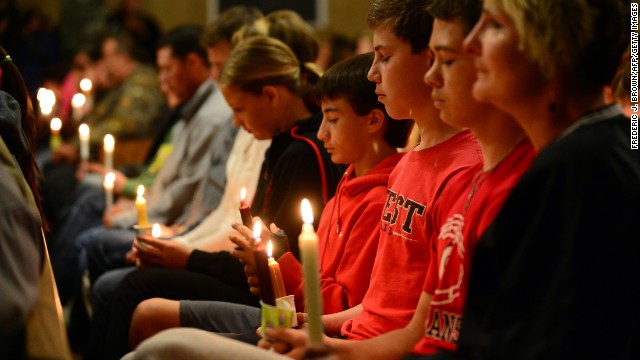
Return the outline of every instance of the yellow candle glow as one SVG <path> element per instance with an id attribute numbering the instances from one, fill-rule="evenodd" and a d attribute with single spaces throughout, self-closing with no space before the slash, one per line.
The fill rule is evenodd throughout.
<path id="1" fill-rule="evenodd" d="M 271 278 L 274 291 L 274 295 L 276 299 L 286 296 L 286 292 L 280 268 L 278 263 L 273 257 L 273 247 L 272 242 L 270 239 L 267 246 L 268 264 L 270 271 Z"/>
<path id="2" fill-rule="evenodd" d="M 55 93 L 51 90 L 46 88 L 40 88 L 37 93 L 37 98 L 40 108 L 40 114 L 47 116 L 51 114 L 55 105 L 56 101 Z"/>
<path id="3" fill-rule="evenodd" d="M 113 191 L 115 179 L 115 174 L 112 172 L 108 172 L 105 176 L 103 184 L 105 192 L 105 206 L 108 211 L 113 205 Z"/>
<path id="4" fill-rule="evenodd" d="M 137 189 L 137 196 L 135 202 L 138 218 L 138 227 L 145 227 L 149 225 L 148 220 L 146 206 L 146 200 L 143 196 L 145 190 L 143 185 L 139 185 Z"/>
<path id="5" fill-rule="evenodd" d="M 299 237 L 299 248 L 301 256 L 303 268 L 304 288 L 305 305 L 308 318 L 309 328 L 309 339 L 311 344 L 321 344 L 323 331 L 321 316 L 322 316 L 322 300 L 320 291 L 319 278 L 318 237 L 314 230 L 313 223 L 313 214 L 311 206 L 307 199 L 303 199 L 301 203 L 301 209 L 303 221 L 302 230 Z"/>
<path id="6" fill-rule="evenodd" d="M 114 137 L 110 134 L 106 134 L 103 140 L 104 160 L 104 165 L 107 170 L 109 170 L 113 169 L 113 155 L 114 151 L 115 141 Z"/>
<path id="7" fill-rule="evenodd" d="M 55 151 L 62 143 L 62 141 L 59 134 L 62 126 L 62 123 L 60 119 L 56 117 L 52 119 L 50 123 L 51 133 L 49 144 L 52 151 Z"/>
<path id="8" fill-rule="evenodd" d="M 81 124 L 79 127 L 80 150 L 80 157 L 81 161 L 85 162 L 89 160 L 89 148 L 90 130 L 89 126 L 85 124 Z"/>
<path id="9" fill-rule="evenodd" d="M 91 91 L 92 87 L 92 82 L 91 80 L 87 78 L 83 78 L 80 82 L 79 85 L 80 89 L 85 93 Z"/>

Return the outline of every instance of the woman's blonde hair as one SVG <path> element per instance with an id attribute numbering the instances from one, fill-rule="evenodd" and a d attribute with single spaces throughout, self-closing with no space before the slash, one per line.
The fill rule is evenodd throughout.
<path id="1" fill-rule="evenodd" d="M 628 32 L 624 28 L 625 0 L 485 0 L 502 8 L 511 18 L 520 38 L 519 48 L 530 56 L 539 66 L 541 73 L 548 79 L 553 76 L 567 74 L 573 79 L 579 82 L 578 86 L 589 85 L 604 85 L 611 81 L 621 54 L 628 40 Z M 626 12 L 630 8 L 627 1 Z"/>
<path id="2" fill-rule="evenodd" d="M 313 27 L 306 22 L 300 15 L 293 11 L 289 10 L 277 10 L 255 21 L 251 24 L 245 25 L 234 34 L 232 40 L 232 47 L 246 37 L 259 35 L 270 36 L 280 40 L 287 44 L 301 62 L 311 62 L 315 61 L 318 55 L 319 45 L 318 37 Z"/>
<path id="3" fill-rule="evenodd" d="M 233 86 L 242 91 L 257 95 L 261 93 L 264 86 L 283 86 L 292 92 L 301 96 L 306 101 L 312 97 L 311 90 L 322 74 L 321 70 L 312 63 L 300 63 L 290 48 L 282 41 L 266 36 L 252 36 L 240 41 L 232 51 L 223 68 L 219 82 L 221 86 Z"/>

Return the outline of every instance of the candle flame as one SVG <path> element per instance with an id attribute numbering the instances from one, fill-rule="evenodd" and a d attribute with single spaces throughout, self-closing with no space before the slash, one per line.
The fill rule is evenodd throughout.
<path id="1" fill-rule="evenodd" d="M 313 216 L 313 212 L 309 200 L 305 198 L 305 199 L 302 200 L 301 205 L 301 210 L 303 222 L 308 224 L 312 224 L 314 219 Z"/>
<path id="2" fill-rule="evenodd" d="M 273 247 L 272 242 L 273 241 L 269 240 L 267 246 L 267 252 L 268 258 L 272 258 L 273 256 Z"/>
<path id="3" fill-rule="evenodd" d="M 115 174 L 112 172 L 108 172 L 105 176 L 105 183 L 109 184 L 113 184 L 115 181 Z"/>
<path id="4" fill-rule="evenodd" d="M 72 98 L 72 105 L 74 108 L 78 108 L 82 107 L 85 103 L 86 102 L 86 98 L 84 94 L 80 93 L 76 93 Z"/>
<path id="5" fill-rule="evenodd" d="M 106 134 L 103 140 L 104 145 L 103 146 L 105 151 L 109 151 L 114 149 L 115 141 L 114 137 L 110 134 Z"/>
<path id="6" fill-rule="evenodd" d="M 253 236 L 257 243 L 258 242 L 260 241 L 261 227 L 261 222 L 259 221 L 257 221 L 254 223 Z"/>
<path id="7" fill-rule="evenodd" d="M 152 229 L 152 236 L 156 238 L 160 237 L 161 235 L 161 229 L 159 224 L 158 223 L 154 223 Z"/>
<path id="8" fill-rule="evenodd" d="M 51 119 L 50 126 L 52 131 L 60 131 L 62 126 L 62 122 L 60 118 L 54 117 L 56 118 Z"/>
<path id="9" fill-rule="evenodd" d="M 90 132 L 89 126 L 86 124 L 81 124 L 79 127 L 79 133 L 81 138 L 83 138 L 88 139 Z"/>
<path id="10" fill-rule="evenodd" d="M 143 185 L 139 185 L 137 189 L 137 196 L 142 197 L 144 195 L 145 189 Z"/>
<path id="11" fill-rule="evenodd" d="M 243 201 L 245 200 L 246 196 L 246 192 L 247 192 L 245 187 L 242 187 L 240 196 L 240 200 Z"/>
<path id="12" fill-rule="evenodd" d="M 91 91 L 92 87 L 92 82 L 91 80 L 87 78 L 83 78 L 80 82 L 79 85 L 81 90 L 85 92 L 87 92 Z"/>

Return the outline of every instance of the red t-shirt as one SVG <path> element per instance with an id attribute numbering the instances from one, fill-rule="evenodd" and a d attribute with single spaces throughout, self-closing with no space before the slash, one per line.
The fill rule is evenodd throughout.
<path id="1" fill-rule="evenodd" d="M 414 312 L 429 262 L 429 237 L 434 236 L 439 228 L 433 221 L 432 215 L 434 203 L 447 186 L 447 192 L 457 190 L 448 188 L 447 183 L 459 173 L 481 161 L 481 152 L 476 140 L 469 131 L 463 131 L 440 144 L 423 150 L 409 152 L 400 162 L 389 178 L 389 188 L 387 192 L 387 198 L 380 223 L 380 238 L 369 288 L 362 303 L 363 310 L 360 316 L 346 321 L 341 330 L 342 335 L 349 339 L 361 340 L 376 336 L 404 326 L 409 322 Z"/>
<path id="2" fill-rule="evenodd" d="M 392 171 L 405 154 L 400 153 L 388 157 L 365 174 L 355 177 L 353 164 L 348 168 L 339 184 L 335 195 L 325 206 L 318 227 L 321 289 L 324 315 L 339 312 L 360 304 L 368 288 L 379 238 L 378 234 L 375 230 L 378 225 L 381 211 L 385 203 L 389 177 Z M 284 282 L 288 294 L 295 294 L 296 311 L 304 311 L 304 297 L 301 265 L 289 251 L 278 259 L 282 272 Z"/>
<path id="3" fill-rule="evenodd" d="M 432 354 L 442 350 L 455 351 L 460 329 L 462 324 L 462 312 L 464 304 L 473 248 L 500 209 L 504 201 L 521 176 L 529 167 L 535 156 L 535 152 L 527 139 L 521 143 L 494 168 L 486 172 L 482 172 L 482 166 L 478 165 L 466 170 L 465 175 L 458 177 L 456 182 L 468 184 L 465 196 L 454 198 L 446 195 L 441 198 L 454 203 L 449 212 L 438 216 L 443 223 L 436 241 L 431 244 L 431 256 L 435 261 L 431 262 L 424 282 L 423 291 L 433 295 L 425 328 L 425 334 L 421 341 L 415 346 L 413 352 L 419 354 Z"/>

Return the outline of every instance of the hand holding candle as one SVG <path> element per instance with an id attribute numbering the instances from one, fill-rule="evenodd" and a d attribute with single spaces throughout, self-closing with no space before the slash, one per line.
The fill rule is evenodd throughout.
<path id="1" fill-rule="evenodd" d="M 241 191 L 240 200 L 240 208 L 239 208 L 243 225 L 252 228 L 252 217 L 251 210 L 247 203 L 245 202 L 246 194 L 247 192 L 245 187 L 242 187 Z"/>
<path id="2" fill-rule="evenodd" d="M 110 134 L 106 134 L 103 140 L 104 159 L 104 163 L 105 169 L 109 171 L 113 169 L 113 156 L 115 144 L 115 138 Z"/>
<path id="3" fill-rule="evenodd" d="M 103 182 L 105 193 L 105 205 L 106 211 L 110 211 L 113 205 L 113 191 L 115 179 L 115 175 L 113 172 L 109 172 L 105 175 L 104 184 Z"/>
<path id="4" fill-rule="evenodd" d="M 148 221 L 146 206 L 146 200 L 143 196 L 145 190 L 143 185 L 139 185 L 137 189 L 137 196 L 135 202 L 138 218 L 138 227 L 145 227 L 149 226 Z"/>
<path id="5" fill-rule="evenodd" d="M 267 255 L 267 253 L 264 245 L 260 238 L 261 230 L 261 222 L 257 221 L 254 225 L 254 250 L 253 252 L 254 256 L 255 270 L 259 280 L 260 296 L 263 303 L 274 306 L 276 304 Z"/>
<path id="6" fill-rule="evenodd" d="M 301 205 L 303 224 L 301 233 L 299 237 L 299 246 L 303 267 L 304 289 L 304 295 L 309 326 L 309 339 L 311 345 L 321 344 L 323 331 L 321 316 L 322 314 L 322 300 L 319 283 L 318 248 L 318 237 L 313 228 L 313 215 L 311 205 L 307 199 L 303 199 Z"/>
<path id="7" fill-rule="evenodd" d="M 272 242 L 270 239 L 267 246 L 268 264 L 269 268 L 274 291 L 274 295 L 276 299 L 286 296 L 286 292 L 279 265 L 277 261 L 273 257 L 273 247 Z"/>

